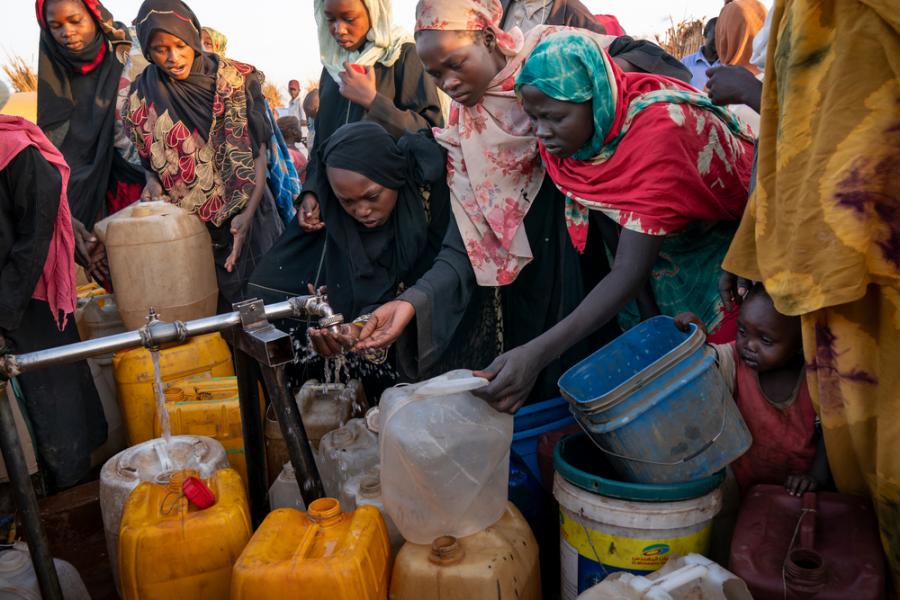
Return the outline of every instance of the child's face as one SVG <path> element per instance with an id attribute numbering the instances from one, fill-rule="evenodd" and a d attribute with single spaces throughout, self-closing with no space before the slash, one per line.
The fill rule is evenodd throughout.
<path id="1" fill-rule="evenodd" d="M 799 319 L 795 317 L 788 317 L 777 312 L 768 296 L 763 293 L 750 296 L 743 304 L 738 319 L 738 330 L 736 346 L 740 358 L 752 369 L 762 373 L 785 366 L 802 351 L 802 340 Z"/>
<path id="2" fill-rule="evenodd" d="M 496 45 L 493 35 L 489 30 L 477 35 L 470 32 L 450 31 L 434 31 L 428 30 L 419 32 L 416 37 L 417 52 L 428 73 L 439 87 L 454 100 L 465 106 L 474 106 L 480 102 L 493 79 L 503 66 L 495 51 Z"/>
<path id="3" fill-rule="evenodd" d="M 396 205 L 398 194 L 397 190 L 387 188 L 354 171 L 328 166 L 326 172 L 332 190 L 346 213 L 367 228 L 375 228 L 385 225 L 388 221 Z"/>

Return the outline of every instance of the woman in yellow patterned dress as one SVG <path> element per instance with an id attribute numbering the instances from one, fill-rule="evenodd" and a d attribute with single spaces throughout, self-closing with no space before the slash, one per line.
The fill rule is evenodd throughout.
<path id="1" fill-rule="evenodd" d="M 778 0 L 774 10 L 763 97 L 757 186 L 725 263 L 726 271 L 764 283 L 780 313 L 802 317 L 809 386 L 822 422 L 831 469 L 840 492 L 871 496 L 877 509 L 883 543 L 896 581 L 900 580 L 900 341 L 900 15 L 895 0 Z"/>

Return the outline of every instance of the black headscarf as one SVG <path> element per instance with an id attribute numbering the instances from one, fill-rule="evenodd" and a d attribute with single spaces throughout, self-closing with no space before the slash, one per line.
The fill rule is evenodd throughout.
<path id="1" fill-rule="evenodd" d="M 347 318 L 354 318 L 362 310 L 392 298 L 399 284 L 419 275 L 414 272 L 428 241 L 429 223 L 421 188 L 444 182 L 446 164 L 444 154 L 434 140 L 422 134 L 406 134 L 397 141 L 380 125 L 373 122 L 362 121 L 342 126 L 319 148 L 318 159 L 323 173 L 326 166 L 349 170 L 358 173 L 387 188 L 398 190 L 397 203 L 389 221 L 381 227 L 369 230 L 345 212 L 331 189 L 327 176 L 322 176 L 318 195 L 328 236 L 326 278 L 333 306 Z"/>
<path id="2" fill-rule="evenodd" d="M 613 41 L 608 50 L 609 56 L 622 58 L 644 72 L 671 77 L 690 84 L 692 77 L 691 72 L 676 58 L 657 45 L 647 40 L 636 40 L 629 36 L 620 36 Z"/>
<path id="3" fill-rule="evenodd" d="M 202 44 L 200 23 L 191 9 L 181 0 L 145 0 L 141 6 L 134 22 L 142 51 L 150 64 L 136 83 L 139 94 L 155 105 L 157 114 L 168 111 L 174 120 L 180 120 L 192 131 L 196 130 L 202 139 L 208 139 L 213 119 L 212 108 L 215 96 L 218 61 L 215 55 L 205 53 Z M 154 64 L 150 55 L 150 40 L 158 30 L 177 37 L 194 50 L 196 54 L 189 78 L 178 81 L 168 76 L 161 68 Z"/>
<path id="4" fill-rule="evenodd" d="M 97 25 L 97 36 L 80 51 L 74 52 L 58 44 L 49 31 L 46 18 L 46 0 L 37 0 L 36 7 L 38 20 L 41 27 L 38 76 L 38 125 L 64 156 L 71 169 L 68 196 L 73 216 L 90 228 L 103 211 L 115 150 L 113 143 L 116 102 L 120 79 L 131 44 L 125 25 L 114 22 L 111 15 L 98 0 L 83 0 L 83 4 Z"/>

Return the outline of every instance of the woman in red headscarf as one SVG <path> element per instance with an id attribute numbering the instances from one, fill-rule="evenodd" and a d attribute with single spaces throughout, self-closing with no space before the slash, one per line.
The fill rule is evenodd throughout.
<path id="1" fill-rule="evenodd" d="M 22 118 L 0 115 L 0 352 L 25 353 L 80 341 L 72 314 L 76 303 L 75 254 L 83 256 L 82 249 L 77 247 L 66 192 L 70 172 L 63 157 L 36 126 Z M 52 367 L 17 377 L 13 387 L 29 420 L 44 473 L 51 489 L 74 486 L 87 475 L 91 466 L 91 452 L 106 440 L 108 429 L 88 365 L 83 362 Z M 4 85 L 0 81 L 0 109 L 5 103 Z"/>
<path id="2" fill-rule="evenodd" d="M 38 82 L 38 125 L 63 155 L 71 170 L 68 194 L 74 218 L 90 228 L 101 217 L 137 200 L 144 183 L 143 171 L 136 153 L 121 127 L 117 107 L 121 91 L 127 89 L 133 68 L 129 62 L 132 43 L 126 27 L 116 21 L 98 0 L 36 0 L 36 12 L 41 31 Z"/>

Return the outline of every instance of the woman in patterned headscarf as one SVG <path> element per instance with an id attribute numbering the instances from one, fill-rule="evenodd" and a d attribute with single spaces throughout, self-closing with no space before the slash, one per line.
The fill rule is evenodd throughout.
<path id="1" fill-rule="evenodd" d="M 255 67 L 203 52 L 200 25 L 194 13 L 181 0 L 145 0 L 135 22 L 143 53 L 152 64 L 134 81 L 125 111 L 125 124 L 147 169 L 148 183 L 141 197 L 148 199 L 165 198 L 198 216 L 208 227 L 213 240 L 220 294 L 220 309 L 230 309 L 231 304 L 243 298 L 243 290 L 258 258 L 270 248 L 282 229 L 271 194 L 266 184 L 266 152 L 273 133 L 261 89 L 263 78 Z"/>
<path id="2" fill-rule="evenodd" d="M 132 145 L 122 132 L 117 110 L 120 89 L 127 90 L 131 70 L 128 64 L 132 42 L 125 25 L 117 23 L 99 0 L 36 0 L 36 13 L 41 32 L 38 78 L 38 125 L 63 154 L 71 169 L 68 195 L 74 218 L 91 229 L 97 219 L 136 200 L 144 183 L 144 177 Z"/>
<path id="3" fill-rule="evenodd" d="M 415 329 L 420 345 L 429 341 L 432 347 L 448 342 L 455 328 L 464 321 L 465 310 L 474 294 L 486 293 L 497 299 L 498 324 L 493 333 L 499 350 L 523 345 L 550 328 L 582 301 L 585 289 L 603 272 L 604 257 L 598 236 L 594 236 L 589 269 L 582 270 L 577 252 L 568 241 L 564 218 L 564 197 L 554 187 L 541 162 L 535 131 L 514 90 L 515 79 L 531 49 L 554 27 L 536 27 L 526 38 L 517 27 L 505 32 L 500 26 L 503 11 L 499 0 L 422 0 L 417 7 L 417 49 L 429 72 L 453 101 L 448 129 L 436 132 L 436 138 L 448 151 L 448 176 L 454 216 L 442 254 L 431 271 L 397 300 L 378 309 L 361 336 L 360 350 L 393 344 L 415 317 Z M 531 400 L 543 400 L 558 395 L 557 380 L 564 370 L 588 352 L 586 343 L 543 370 Z M 515 410 L 522 402 L 496 404 L 502 410 Z M 606 46 L 613 38 L 585 32 Z M 473 366 L 484 366 L 491 361 L 473 357 Z M 607 339 L 618 332 L 611 330 L 604 333 Z"/>
<path id="4" fill-rule="evenodd" d="M 220 32 L 210 27 L 202 27 L 202 41 L 204 48 L 207 52 L 213 53 L 221 57 L 225 56 L 228 40 L 226 36 Z"/>

